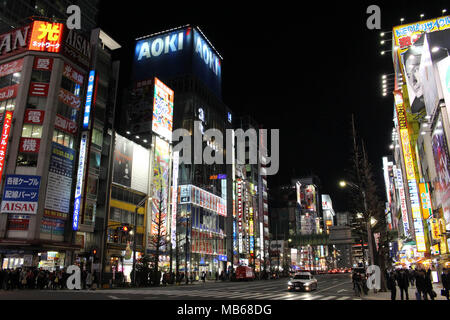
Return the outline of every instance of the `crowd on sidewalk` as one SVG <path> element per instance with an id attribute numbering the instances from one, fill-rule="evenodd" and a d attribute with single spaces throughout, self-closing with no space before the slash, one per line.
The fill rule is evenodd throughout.
<path id="1" fill-rule="evenodd" d="M 441 292 L 437 293 L 433 290 L 433 282 L 431 273 L 431 269 L 426 270 L 424 269 L 420 269 L 414 270 L 410 267 L 409 269 L 403 268 L 386 272 L 386 277 L 387 289 L 391 291 L 391 300 L 396 300 L 397 294 L 397 287 L 399 288 L 401 300 L 409 300 L 409 287 L 416 287 L 415 296 L 415 300 L 429 300 L 427 299 L 435 300 L 438 294 L 445 296 L 449 301 L 450 277 L 448 268 L 444 268 L 441 277 L 442 288 Z"/>
<path id="2" fill-rule="evenodd" d="M 10 269 L 0 269 L 0 290 L 31 289 L 37 289 L 41 290 L 46 289 L 52 290 L 65 289 L 68 275 L 65 269 L 61 269 L 54 271 L 45 270 L 41 268 L 31 267 L 22 267 L 24 268 Z M 92 273 L 83 269 L 81 272 L 81 281 L 82 289 L 94 289 L 97 287 L 98 277 L 96 272 Z"/>

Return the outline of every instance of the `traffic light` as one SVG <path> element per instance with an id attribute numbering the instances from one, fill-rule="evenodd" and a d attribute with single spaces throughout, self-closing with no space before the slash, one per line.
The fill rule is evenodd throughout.
<path id="1" fill-rule="evenodd" d="M 128 234 L 129 230 L 130 232 L 130 228 L 129 224 L 123 224 L 119 229 L 123 232 L 127 234 Z"/>

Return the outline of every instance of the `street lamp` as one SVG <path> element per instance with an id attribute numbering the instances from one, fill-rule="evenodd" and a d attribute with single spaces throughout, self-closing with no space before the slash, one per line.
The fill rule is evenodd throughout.
<path id="1" fill-rule="evenodd" d="M 372 238 L 371 223 L 370 219 L 366 219 L 366 225 L 368 237 L 368 241 L 369 257 L 370 261 L 369 264 L 374 264 L 374 259 L 372 242 Z M 355 184 L 351 182 L 347 181 L 340 181 L 339 184 L 342 187 L 346 187 L 344 186 L 348 185 L 361 192 L 363 198 L 365 213 L 366 217 L 368 215 L 367 204 L 365 191 L 362 188 Z"/>

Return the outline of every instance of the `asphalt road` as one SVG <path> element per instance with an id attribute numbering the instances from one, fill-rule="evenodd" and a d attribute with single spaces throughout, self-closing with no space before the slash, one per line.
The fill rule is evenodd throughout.
<path id="1" fill-rule="evenodd" d="M 31 300 L 361 300 L 361 298 L 354 296 L 350 274 L 337 274 L 335 275 L 317 275 L 318 289 L 311 292 L 288 292 L 287 287 L 287 278 L 275 280 L 262 280 L 246 282 L 215 282 L 197 283 L 190 285 L 160 287 L 129 289 L 121 289 L 81 290 L 77 291 L 69 290 L 20 290 L 8 291 L 0 290 L 0 300 L 18 299 Z"/>

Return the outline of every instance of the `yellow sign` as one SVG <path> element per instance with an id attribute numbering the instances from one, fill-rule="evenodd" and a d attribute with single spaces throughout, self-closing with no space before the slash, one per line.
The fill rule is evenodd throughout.
<path id="1" fill-rule="evenodd" d="M 437 219 L 431 219 L 430 224 L 431 224 L 432 234 L 432 239 L 435 240 L 440 240 L 441 233 L 440 231 L 439 224 Z"/>
<path id="2" fill-rule="evenodd" d="M 426 183 L 419 183 L 419 189 L 422 206 L 423 212 L 422 210 L 423 218 L 425 220 L 432 216 L 432 206 L 430 196 L 428 189 L 428 184 Z"/>
<path id="3" fill-rule="evenodd" d="M 441 31 L 450 28 L 450 16 L 443 16 L 445 17 L 434 18 L 432 19 L 399 26 L 393 28 L 393 36 L 394 40 L 393 44 L 398 48 L 398 53 L 400 54 L 404 52 L 419 39 L 420 35 L 424 33 L 432 32 L 437 31 Z"/>

